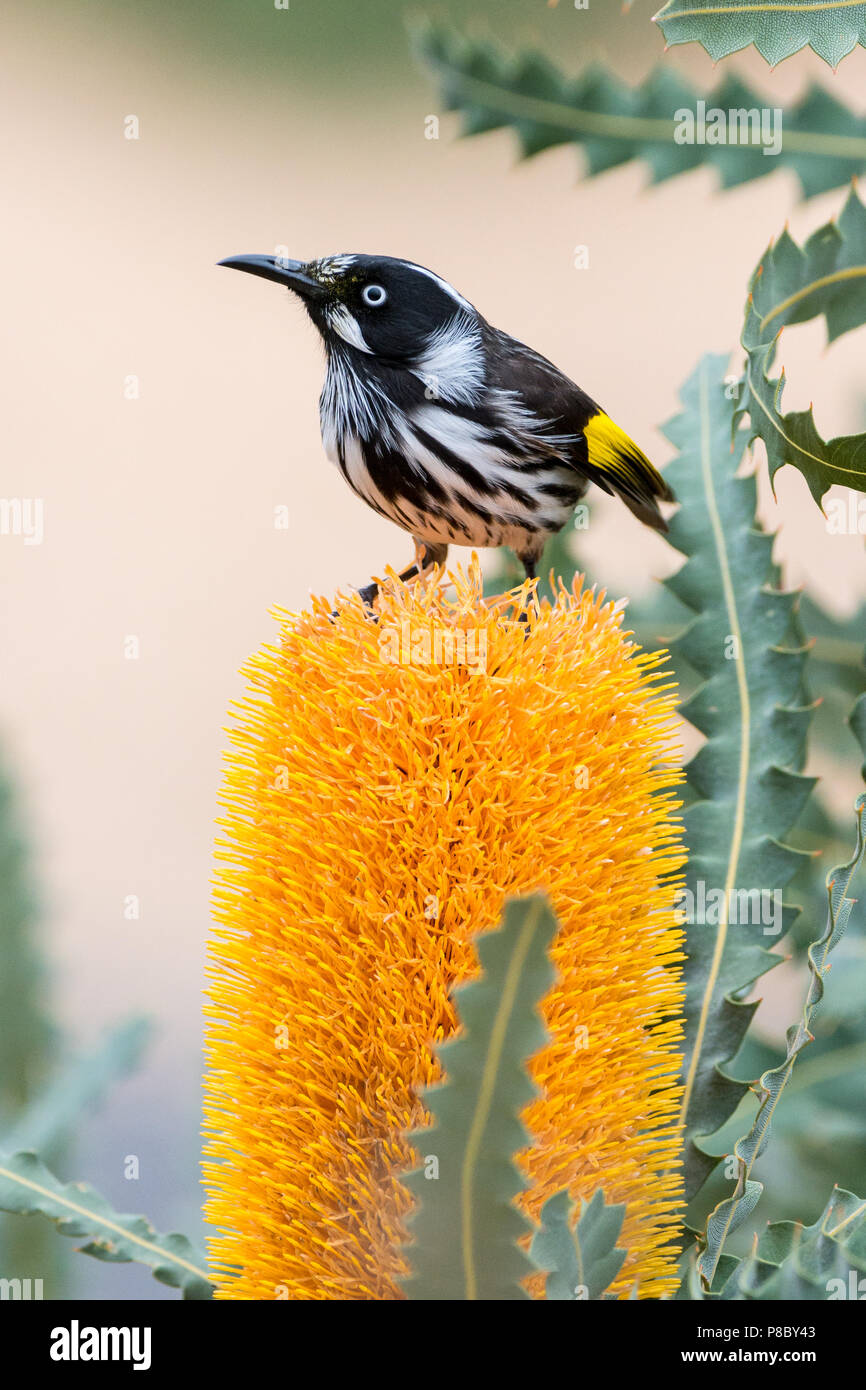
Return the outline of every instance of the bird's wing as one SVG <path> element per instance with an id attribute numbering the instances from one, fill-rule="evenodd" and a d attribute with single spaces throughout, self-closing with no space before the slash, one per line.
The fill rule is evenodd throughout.
<path id="1" fill-rule="evenodd" d="M 532 415 L 546 422 L 545 432 L 574 437 L 574 443 L 565 451 L 564 460 L 607 493 L 619 495 L 634 514 L 656 529 L 667 530 L 657 502 L 676 500 L 670 488 L 642 451 L 587 394 L 544 357 L 508 335 L 491 329 L 485 337 L 489 385 L 519 400 Z"/>

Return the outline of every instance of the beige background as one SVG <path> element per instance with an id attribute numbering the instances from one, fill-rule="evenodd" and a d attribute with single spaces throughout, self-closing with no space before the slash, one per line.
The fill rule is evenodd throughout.
<path id="1" fill-rule="evenodd" d="M 45 544 L 0 540 L 3 586 L 0 733 L 23 791 L 45 896 L 59 1010 L 79 1040 L 134 1007 L 155 1016 L 160 1034 L 142 1075 L 122 1088 L 86 1135 L 78 1164 L 125 1209 L 147 1208 L 159 1224 L 190 1223 L 195 1198 L 201 984 L 214 818 L 227 705 L 242 689 L 237 669 L 272 632 L 269 604 L 303 605 L 310 590 L 330 593 L 408 557 L 409 541 L 357 501 L 322 455 L 316 415 L 323 363 L 316 335 L 297 304 L 274 286 L 214 268 L 221 256 L 284 245 L 301 257 L 352 249 L 413 257 L 451 279 L 492 321 L 525 339 L 579 380 L 663 464 L 672 452 L 657 427 L 677 410 L 677 390 L 703 352 L 736 345 L 747 279 L 767 240 L 789 219 L 798 238 L 839 209 L 844 191 L 798 205 L 796 178 L 784 170 L 724 195 L 706 170 L 648 190 L 644 168 L 632 165 L 581 185 L 579 155 L 562 148 L 519 167 L 509 133 L 455 143 L 455 118 L 443 117 L 440 141 L 424 140 L 424 117 L 440 109 L 429 81 L 408 64 L 401 80 L 364 86 L 354 71 L 341 91 L 283 80 L 272 69 L 235 73 L 188 46 L 159 43 L 147 28 L 60 6 L 52 14 L 15 2 L 6 26 L 0 122 L 8 137 L 0 259 L 4 274 L 4 495 L 44 497 Z M 765 518 L 783 529 L 787 575 L 845 613 L 866 593 L 863 539 L 829 537 L 799 475 L 786 468 Z M 824 328 L 815 325 L 787 334 L 788 407 L 815 400 L 825 436 L 863 425 L 862 344 L 854 338 L 823 354 Z M 585 550 L 594 572 L 619 595 L 643 589 L 677 560 L 624 511 L 599 498 Z M 835 77 L 808 55 L 789 62 L 772 79 L 762 62 L 738 57 L 733 66 L 781 100 L 816 75 L 862 110 L 862 53 Z M 606 55 L 636 80 L 662 55 L 656 34 L 642 31 L 641 48 L 609 42 Z M 679 52 L 668 59 L 706 85 L 718 77 L 704 55 Z M 122 1268 L 123 1291 L 162 1296 L 146 1276 Z M 124 1184 L 122 1158 L 133 1151 L 142 1157 L 142 1181 Z M 585 60 L 578 28 L 561 61 L 576 68 Z M 94 1289 L 121 1287 L 111 1267 L 92 1275 Z M 589 246 L 590 270 L 572 269 L 574 245 Z M 124 920 L 124 897 L 140 895 L 140 921 Z M 140 117 L 140 140 L 123 139 L 123 118 Z M 289 505 L 290 531 L 273 528 L 276 505 Z M 140 377 L 140 400 L 123 399 L 126 375 Z M 540 4 L 522 27 L 546 37 Z M 127 635 L 140 639 L 140 660 L 123 659 Z"/>

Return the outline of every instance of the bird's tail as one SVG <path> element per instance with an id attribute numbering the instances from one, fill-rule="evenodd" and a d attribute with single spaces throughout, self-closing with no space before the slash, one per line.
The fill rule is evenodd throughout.
<path id="1" fill-rule="evenodd" d="M 607 414 L 598 410 L 583 427 L 588 447 L 589 477 L 607 493 L 620 496 L 632 513 L 649 526 L 660 531 L 668 531 L 667 523 L 658 507 L 658 501 L 675 501 L 675 495 L 641 450 Z"/>

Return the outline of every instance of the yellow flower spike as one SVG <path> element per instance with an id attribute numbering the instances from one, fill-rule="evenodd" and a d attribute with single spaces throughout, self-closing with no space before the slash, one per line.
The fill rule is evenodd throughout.
<path id="1" fill-rule="evenodd" d="M 354 597 L 335 620 L 323 599 L 302 615 L 280 614 L 280 641 L 252 659 L 226 779 L 211 955 L 206 1097 L 208 1219 L 218 1298 L 399 1299 L 411 1198 L 398 1176 L 417 1162 L 404 1133 L 426 1121 L 415 1090 L 440 1078 L 431 1045 L 451 1036 L 456 1020 L 450 991 L 477 969 L 471 936 L 496 925 L 506 897 L 546 889 L 561 922 L 551 953 L 558 977 L 541 1009 L 551 1040 L 529 1066 L 540 1093 L 521 1115 L 533 1143 L 519 1158 L 530 1185 L 519 1201 L 533 1220 L 548 1197 L 566 1185 L 575 1201 L 603 1188 L 607 1201 L 627 1204 L 620 1244 L 631 1252 L 613 1287 L 622 1297 L 670 1295 L 678 1282 L 672 1241 L 682 1221 L 677 1122 L 682 942 L 674 905 L 683 858 L 678 817 L 674 693 L 662 656 L 643 653 L 631 639 L 614 604 L 577 584 L 517 623 L 512 600 L 484 600 L 475 562 L 449 599 L 440 579 L 408 589 L 392 579 L 380 597 L 375 624 Z"/>

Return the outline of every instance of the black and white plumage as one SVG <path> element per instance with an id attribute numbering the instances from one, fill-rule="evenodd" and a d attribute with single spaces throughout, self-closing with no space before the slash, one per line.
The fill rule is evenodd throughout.
<path id="1" fill-rule="evenodd" d="M 284 284 L 301 297 L 325 344 L 328 368 L 320 402 L 321 431 L 326 452 L 361 499 L 415 538 L 417 560 L 407 576 L 445 558 L 449 542 L 474 547 L 509 546 L 533 576 L 546 540 L 567 524 L 590 482 L 619 495 L 634 514 L 655 529 L 667 529 L 657 501 L 674 499 L 671 491 L 640 450 L 584 392 L 541 355 L 492 326 L 451 285 L 424 267 L 391 257 L 342 254 L 305 263 L 271 256 L 243 255 L 220 263 Z"/>

